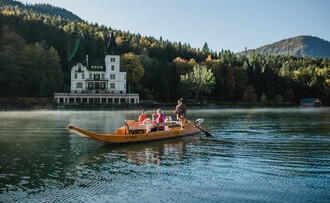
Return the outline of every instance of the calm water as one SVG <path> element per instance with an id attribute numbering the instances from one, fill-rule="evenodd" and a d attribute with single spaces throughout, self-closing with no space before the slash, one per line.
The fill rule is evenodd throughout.
<path id="1" fill-rule="evenodd" d="M 84 139 L 67 131 L 65 126 L 69 123 L 97 132 L 112 132 L 123 123 L 123 119 L 137 119 L 138 111 L 46 111 L 24 112 L 0 112 L 0 202 L 168 202 L 321 202 L 330 202 L 330 108 L 310 109 L 291 109 L 193 110 L 188 111 L 190 119 L 205 117 L 204 129 L 213 134 L 212 139 L 201 134 L 184 138 L 116 147 L 103 144 Z"/>

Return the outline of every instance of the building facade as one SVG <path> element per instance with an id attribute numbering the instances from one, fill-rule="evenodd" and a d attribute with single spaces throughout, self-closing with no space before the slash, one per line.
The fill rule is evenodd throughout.
<path id="1" fill-rule="evenodd" d="M 126 72 L 120 72 L 120 55 L 106 55 L 104 59 L 90 59 L 87 55 L 85 63 L 78 63 L 72 67 L 71 72 L 71 80 L 70 93 L 55 93 L 54 96 L 57 103 L 103 103 L 107 104 L 118 103 L 118 104 L 125 103 L 139 103 L 139 95 L 135 94 L 127 93 L 126 89 Z"/>
<path id="2" fill-rule="evenodd" d="M 300 100 L 300 106 L 303 107 L 320 107 L 322 106 L 322 102 L 317 98 L 304 98 Z"/>
<path id="3" fill-rule="evenodd" d="M 86 65 L 79 63 L 72 67 L 71 72 L 71 93 L 87 93 L 94 92 L 99 93 L 126 94 L 126 72 L 120 72 L 120 55 L 107 55 L 104 60 L 93 59 L 89 60 L 87 55 L 86 58 Z"/>

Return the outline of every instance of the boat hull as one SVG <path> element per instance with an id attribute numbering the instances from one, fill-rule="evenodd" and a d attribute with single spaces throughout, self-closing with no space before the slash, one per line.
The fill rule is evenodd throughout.
<path id="1" fill-rule="evenodd" d="M 131 131 L 128 126 L 123 126 L 117 129 L 116 133 L 110 134 L 100 134 L 92 132 L 76 127 L 71 124 L 66 127 L 71 132 L 81 136 L 85 138 L 101 142 L 115 144 L 129 143 L 133 143 L 153 141 L 174 138 L 181 137 L 195 134 L 201 132 L 200 129 L 197 128 L 191 123 L 186 124 L 184 130 L 179 127 L 175 127 L 168 129 L 164 131 L 159 131 L 146 133 L 146 131 L 143 133 L 135 133 L 138 132 L 143 132 L 143 130 L 139 131 Z"/>

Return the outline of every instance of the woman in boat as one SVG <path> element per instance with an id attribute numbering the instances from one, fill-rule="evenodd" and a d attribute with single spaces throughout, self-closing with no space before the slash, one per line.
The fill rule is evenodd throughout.
<path id="1" fill-rule="evenodd" d="M 157 131 L 157 128 L 158 128 L 159 132 L 160 131 L 164 131 L 165 130 L 165 126 L 161 126 L 157 127 L 157 123 L 164 123 L 165 121 L 165 115 L 164 115 L 162 110 L 160 109 L 158 109 L 156 114 L 151 115 L 154 117 L 156 117 L 155 121 L 154 125 L 155 123 L 155 127 L 152 128 L 151 131 Z"/>
<path id="2" fill-rule="evenodd" d="M 144 120 L 148 118 L 146 114 L 147 114 L 147 112 L 144 108 L 139 116 L 138 122 L 141 124 L 145 121 Z"/>
<path id="3" fill-rule="evenodd" d="M 181 128 L 184 128 L 187 118 L 187 109 L 185 104 L 183 104 L 183 98 L 180 98 L 178 101 L 178 106 L 177 104 L 175 111 L 174 109 L 173 113 L 177 114 L 177 118 L 180 122 L 181 126 Z"/>

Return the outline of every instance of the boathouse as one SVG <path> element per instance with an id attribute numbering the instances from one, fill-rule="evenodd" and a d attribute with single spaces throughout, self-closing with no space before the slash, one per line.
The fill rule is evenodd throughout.
<path id="1" fill-rule="evenodd" d="M 62 104 L 93 103 L 111 104 L 134 103 L 132 104 L 139 103 L 139 94 L 127 93 L 126 78 L 126 72 L 120 71 L 120 56 L 116 52 L 116 48 L 113 47 L 110 40 L 110 44 L 107 49 L 107 53 L 104 59 L 89 59 L 88 54 L 84 63 L 76 63 L 71 69 L 71 84 L 69 93 L 55 93 L 54 96 L 57 104 Z M 113 41 L 115 45 L 114 39 Z"/>
<path id="2" fill-rule="evenodd" d="M 300 105 L 303 107 L 321 107 L 322 103 L 321 102 L 318 98 L 304 98 L 300 100 Z"/>

